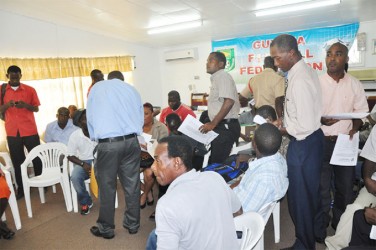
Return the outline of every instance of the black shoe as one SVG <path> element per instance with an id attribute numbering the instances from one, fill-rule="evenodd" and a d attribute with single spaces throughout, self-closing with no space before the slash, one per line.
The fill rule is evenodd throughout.
<path id="1" fill-rule="evenodd" d="M 128 230 L 129 234 L 137 234 L 138 233 L 138 229 L 130 229 L 123 225 L 124 228 Z"/>
<path id="2" fill-rule="evenodd" d="M 97 226 L 92 226 L 94 227 L 91 227 L 90 231 L 94 236 L 98 237 L 102 237 L 106 239 L 110 239 L 114 238 L 115 235 L 114 234 L 110 235 L 108 235 L 102 234 Z"/>
<path id="3" fill-rule="evenodd" d="M 316 237 L 315 239 L 315 243 L 316 242 L 320 244 L 324 244 L 325 242 L 325 238 Z"/>
<path id="4" fill-rule="evenodd" d="M 0 227 L 0 238 L 3 237 L 3 238 L 8 240 L 12 239 L 15 234 L 15 232 L 14 232 L 7 227 L 7 225 L 3 222 L 1 222 Z"/>
<path id="5" fill-rule="evenodd" d="M 140 209 L 144 209 L 146 207 L 146 203 L 148 202 L 143 203 L 145 204 L 140 205 Z"/>
<path id="6" fill-rule="evenodd" d="M 18 191 L 16 197 L 17 200 L 21 199 L 25 196 L 24 195 L 23 189 L 22 191 Z"/>
<path id="7" fill-rule="evenodd" d="M 292 246 L 290 247 L 279 249 L 282 250 L 294 250 L 294 247 Z"/>

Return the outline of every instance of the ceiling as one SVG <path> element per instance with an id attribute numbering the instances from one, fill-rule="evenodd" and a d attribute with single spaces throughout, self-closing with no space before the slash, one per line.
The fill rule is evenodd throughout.
<path id="1" fill-rule="evenodd" d="M 331 26 L 356 22 L 376 20 L 376 0 L 344 0 L 338 5 L 274 16 L 256 17 L 253 12 L 263 4 L 274 6 L 278 3 L 292 1 L 290 0 L 0 0 L 0 10 L 63 26 L 74 28 L 124 40 L 125 41 L 152 47 L 165 47 L 206 41 L 227 39 L 237 37 L 283 32 L 318 27 Z M 147 35 L 147 28 L 197 19 L 203 19 L 203 26 L 188 30 L 152 35 Z"/>

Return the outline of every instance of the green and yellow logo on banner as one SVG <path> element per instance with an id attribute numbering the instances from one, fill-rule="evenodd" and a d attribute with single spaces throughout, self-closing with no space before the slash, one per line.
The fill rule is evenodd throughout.
<path id="1" fill-rule="evenodd" d="M 226 72 L 232 71 L 235 67 L 235 52 L 234 48 L 229 48 L 225 49 L 221 49 L 219 50 L 218 51 L 223 53 L 226 57 L 226 61 L 227 61 L 225 69 Z"/>

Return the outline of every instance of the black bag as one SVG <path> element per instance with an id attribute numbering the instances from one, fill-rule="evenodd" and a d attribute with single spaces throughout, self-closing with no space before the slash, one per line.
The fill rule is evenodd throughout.
<path id="1" fill-rule="evenodd" d="M 225 161 L 224 163 L 213 163 L 202 169 L 201 171 L 212 171 L 216 172 L 222 176 L 226 182 L 229 182 L 238 177 L 248 169 L 248 159 L 250 158 L 243 156 L 245 155 L 230 155 Z"/>
<path id="2" fill-rule="evenodd" d="M 152 163 L 153 165 L 154 160 L 151 155 L 147 152 L 141 151 L 141 155 L 140 168 L 147 168 L 151 167 Z"/>
<path id="3" fill-rule="evenodd" d="M 3 83 L 1 87 L 1 103 L 0 105 L 4 105 L 4 98 L 6 89 L 7 83 Z M 5 121 L 5 112 L 1 112 L 3 113 L 0 113 L 0 119 L 4 121 Z"/>

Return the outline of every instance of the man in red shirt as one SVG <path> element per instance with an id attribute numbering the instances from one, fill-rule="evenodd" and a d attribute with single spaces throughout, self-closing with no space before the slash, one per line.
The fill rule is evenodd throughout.
<path id="1" fill-rule="evenodd" d="M 181 103 L 180 96 L 180 95 L 177 91 L 173 90 L 168 93 L 168 103 L 169 107 L 164 108 L 161 113 L 160 118 L 160 122 L 166 124 L 166 116 L 172 113 L 174 113 L 178 114 L 182 122 L 189 114 L 196 118 L 196 116 L 192 110 L 191 108 L 186 105 Z"/>
<path id="2" fill-rule="evenodd" d="M 35 89 L 19 82 L 22 76 L 21 69 L 17 66 L 13 65 L 8 68 L 6 75 L 9 81 L 6 87 L 6 91 L 0 107 L 0 112 L 5 112 L 5 128 L 7 136 L 7 141 L 11 158 L 15 171 L 18 187 L 17 200 L 24 196 L 22 179 L 20 165 L 24 162 L 25 158 L 24 147 L 26 147 L 29 152 L 36 146 L 40 144 L 40 141 L 33 112 L 38 112 L 40 103 Z M 42 173 L 42 167 L 40 159 L 33 161 L 35 175 L 37 176 Z"/>

